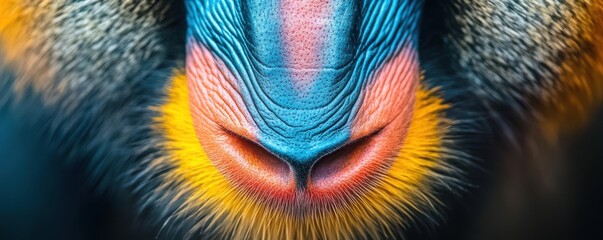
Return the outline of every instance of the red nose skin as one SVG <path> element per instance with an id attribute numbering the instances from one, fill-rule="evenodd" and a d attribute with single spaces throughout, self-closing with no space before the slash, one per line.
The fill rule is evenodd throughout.
<path id="1" fill-rule="evenodd" d="M 418 64 L 415 51 L 411 48 L 405 48 L 374 72 L 360 99 L 358 113 L 352 123 L 350 143 L 317 161 L 312 168 L 303 189 L 298 188 L 291 167 L 259 145 L 256 137 L 258 129 L 246 108 L 234 77 L 223 63 L 202 46 L 194 45 L 190 49 L 187 70 L 187 78 L 190 95 L 190 106 L 197 137 L 211 161 L 230 182 L 243 192 L 265 201 L 280 204 L 299 204 L 301 198 L 305 204 L 320 205 L 328 205 L 369 188 L 389 166 L 401 148 L 413 113 L 414 95 L 419 77 Z"/>

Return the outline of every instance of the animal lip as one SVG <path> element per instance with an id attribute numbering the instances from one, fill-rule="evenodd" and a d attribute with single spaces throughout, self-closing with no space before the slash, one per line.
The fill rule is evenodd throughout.
<path id="1" fill-rule="evenodd" d="M 388 147 L 378 145 L 379 141 L 388 136 L 383 135 L 393 132 L 380 129 L 353 141 L 322 157 L 307 172 L 305 177 L 297 177 L 293 166 L 268 151 L 258 143 L 226 128 L 221 128 L 221 136 L 228 141 L 220 147 L 231 154 L 228 158 L 218 162 L 218 166 L 222 169 L 223 174 L 242 190 L 268 202 L 291 205 L 325 205 L 344 200 L 355 194 L 347 194 L 352 192 L 357 194 L 364 189 L 370 188 L 370 184 L 378 177 L 389 164 L 389 158 L 379 157 L 384 155 L 382 151 Z"/>
<path id="2" fill-rule="evenodd" d="M 333 179 L 347 170 L 350 170 L 362 164 L 353 155 L 359 155 L 367 153 L 373 149 L 374 140 L 381 131 L 380 129 L 372 133 L 363 137 L 359 138 L 324 156 L 313 165 L 310 178 L 310 182 L 317 185 L 322 185 L 326 182 L 333 181 Z"/>

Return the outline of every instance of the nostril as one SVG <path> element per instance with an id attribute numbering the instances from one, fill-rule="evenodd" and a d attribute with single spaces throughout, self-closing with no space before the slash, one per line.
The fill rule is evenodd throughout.
<path id="1" fill-rule="evenodd" d="M 383 165 L 385 157 L 375 153 L 385 145 L 379 143 L 383 138 L 381 129 L 345 145 L 337 150 L 317 159 L 316 162 L 310 161 L 296 161 L 278 156 L 265 148 L 262 144 L 223 127 L 220 135 L 226 140 L 221 142 L 225 145 L 220 146 L 229 157 L 230 161 L 222 162 L 223 173 L 253 192 L 258 193 L 262 192 L 268 196 L 278 195 L 285 198 L 291 197 L 295 192 L 304 191 L 313 192 L 310 197 L 333 196 L 345 192 L 357 185 L 361 185 L 377 176 L 379 171 Z"/>
<path id="2" fill-rule="evenodd" d="M 276 184 L 287 184 L 291 179 L 291 170 L 288 164 L 265 149 L 260 145 L 254 141 L 225 128 L 222 128 L 226 141 L 226 145 L 232 147 L 231 155 L 238 155 L 237 159 L 243 167 L 252 172 L 254 175 L 245 177 L 252 178 L 258 178 L 256 179 L 248 179 L 249 181 L 253 181 L 268 180 Z M 230 173 L 233 174 L 241 174 L 239 173 Z"/>
<path id="3" fill-rule="evenodd" d="M 380 131 L 379 130 L 350 143 L 318 160 L 312 168 L 310 176 L 310 181 L 315 187 L 322 188 L 326 188 L 331 185 L 343 182 L 353 176 L 359 171 L 363 171 L 363 162 L 370 158 L 376 143 L 376 138 Z"/>

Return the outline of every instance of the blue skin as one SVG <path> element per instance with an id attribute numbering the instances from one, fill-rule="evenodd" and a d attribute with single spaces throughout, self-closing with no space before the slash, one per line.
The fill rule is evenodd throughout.
<path id="1" fill-rule="evenodd" d="M 333 0 L 334 7 L 330 27 L 324 37 L 319 67 L 305 70 L 315 72 L 314 84 L 302 93 L 295 87 L 291 72 L 303 70 L 288 68 L 285 44 L 281 34 L 280 0 L 250 0 L 244 1 L 212 0 L 187 0 L 189 30 L 188 39 L 202 45 L 223 61 L 239 82 L 240 92 L 248 110 L 259 129 L 258 140 L 263 147 L 291 164 L 299 177 L 304 178 L 311 166 L 322 156 L 346 144 L 350 140 L 351 124 L 361 103 L 362 91 L 369 82 L 374 72 L 404 47 L 417 47 L 418 25 L 422 0 L 358 1 Z"/>

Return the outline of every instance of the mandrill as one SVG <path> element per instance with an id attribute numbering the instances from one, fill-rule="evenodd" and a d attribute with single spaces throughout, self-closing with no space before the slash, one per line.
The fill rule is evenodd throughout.
<path id="1" fill-rule="evenodd" d="M 595 239 L 601 207 L 603 129 L 595 122 L 603 120 L 603 1 L 595 0 L 356 0 L 0 0 L 0 239 L 544 239 Z"/>

